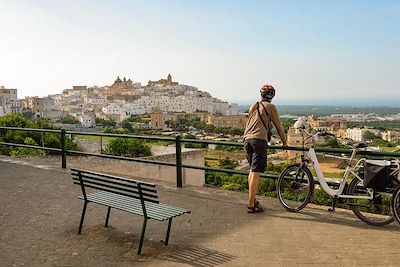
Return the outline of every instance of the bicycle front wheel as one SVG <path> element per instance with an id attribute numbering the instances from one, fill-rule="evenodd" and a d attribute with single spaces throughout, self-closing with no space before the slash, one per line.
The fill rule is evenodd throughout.
<path id="1" fill-rule="evenodd" d="M 400 225 L 400 186 L 398 186 L 393 195 L 392 200 L 391 206 L 392 210 L 392 213 L 394 217 Z"/>
<path id="2" fill-rule="evenodd" d="M 309 169 L 304 165 L 297 164 L 293 164 L 288 167 L 282 171 L 278 180 L 277 186 L 277 190 L 278 198 L 281 204 L 289 211 L 294 212 L 299 211 L 305 207 L 309 202 L 313 192 L 314 188 L 313 177 Z"/>
<path id="3" fill-rule="evenodd" d="M 356 216 L 367 224 L 377 226 L 381 226 L 389 224 L 393 222 L 394 220 L 390 210 L 392 195 L 393 191 L 391 192 L 373 192 L 373 199 L 348 199 L 348 203 Z M 363 196 L 369 196 L 368 190 L 364 185 L 363 181 L 356 177 L 350 182 L 347 193 L 348 195 Z"/>

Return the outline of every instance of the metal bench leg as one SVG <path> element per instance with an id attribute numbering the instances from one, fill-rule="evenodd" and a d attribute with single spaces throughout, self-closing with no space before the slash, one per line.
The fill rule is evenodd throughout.
<path id="1" fill-rule="evenodd" d="M 167 245 L 168 245 L 170 233 L 171 226 L 172 220 L 172 218 L 170 218 L 168 223 L 168 227 L 166 237 L 164 244 Z"/>
<path id="2" fill-rule="evenodd" d="M 87 204 L 89 202 L 85 201 L 84 204 L 82 213 L 79 227 L 78 232 L 78 234 L 81 234 L 81 232 L 84 220 L 86 210 Z"/>
<path id="3" fill-rule="evenodd" d="M 141 254 L 142 246 L 144 238 L 147 222 L 147 218 L 145 216 L 144 220 L 142 230 L 141 236 L 138 249 L 137 255 L 140 255 Z"/>
<path id="4" fill-rule="evenodd" d="M 110 215 L 111 207 L 108 207 L 106 218 L 105 225 L 105 227 L 108 227 L 109 215 Z"/>

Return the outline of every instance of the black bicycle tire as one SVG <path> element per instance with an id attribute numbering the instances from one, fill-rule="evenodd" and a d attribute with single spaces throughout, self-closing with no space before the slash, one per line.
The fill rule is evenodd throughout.
<path id="1" fill-rule="evenodd" d="M 400 185 L 399 185 L 394 192 L 393 195 L 391 203 L 391 209 L 393 216 L 400 225 L 400 210 L 394 208 L 397 207 L 398 201 L 400 204 Z"/>
<path id="2" fill-rule="evenodd" d="M 277 193 L 279 201 L 286 210 L 292 212 L 296 212 L 302 210 L 310 201 L 313 194 L 314 188 L 314 182 L 313 177 L 309 169 L 305 165 L 301 166 L 301 164 L 297 163 L 295 163 L 285 168 L 281 173 L 278 179 L 277 186 Z M 295 208 L 291 207 L 285 203 L 281 194 L 280 188 L 281 182 L 283 179 L 286 172 L 293 167 L 300 168 L 302 168 L 305 173 L 306 173 L 308 181 L 309 181 L 309 187 L 308 194 L 305 200 L 300 206 Z"/>
<path id="3" fill-rule="evenodd" d="M 393 222 L 394 221 L 394 217 L 393 215 L 389 218 L 387 220 L 377 221 L 372 221 L 367 218 L 368 217 L 363 216 L 361 212 L 358 210 L 358 206 L 354 205 L 350 205 L 351 209 L 356 216 L 361 220 L 366 223 L 370 225 L 377 226 L 382 226 L 387 225 Z M 355 188 L 359 181 L 360 180 L 356 177 L 354 177 L 352 181 L 350 183 L 348 187 L 347 193 L 348 195 L 352 195 Z"/>

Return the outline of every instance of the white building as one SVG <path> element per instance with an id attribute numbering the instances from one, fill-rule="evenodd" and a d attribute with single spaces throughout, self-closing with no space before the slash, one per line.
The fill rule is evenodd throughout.
<path id="1" fill-rule="evenodd" d="M 96 120 L 95 113 L 93 112 L 87 112 L 83 111 L 78 118 L 79 122 L 81 123 L 82 127 L 88 128 L 96 126 L 95 125 L 95 118 Z"/>
<path id="2" fill-rule="evenodd" d="M 47 112 L 54 109 L 54 101 L 52 97 L 43 97 L 43 98 L 35 96 L 36 97 L 26 97 L 26 98 L 22 100 L 23 104 L 24 107 L 30 109 L 34 112 L 36 117 L 46 118 L 46 112 Z"/>
<path id="3" fill-rule="evenodd" d="M 5 114 L 12 113 L 19 113 L 21 109 L 21 104 L 19 100 L 18 102 L 17 95 L 17 89 L 8 89 L 3 86 L 0 86 L 0 106 L 2 109 L 1 113 Z"/>
<path id="4" fill-rule="evenodd" d="M 364 135 L 367 131 L 370 132 L 371 132 L 377 136 L 381 135 L 380 134 L 380 131 L 375 129 L 365 128 L 347 128 L 346 131 L 345 137 L 354 141 L 360 142 L 364 141 L 368 141 L 369 140 L 364 140 Z"/>
<path id="5" fill-rule="evenodd" d="M 109 104 L 105 106 L 102 108 L 102 112 L 107 115 L 120 115 L 122 112 L 122 105 L 118 103 L 109 103 Z"/>
<path id="6" fill-rule="evenodd" d="M 400 141 L 400 132 L 398 131 L 386 131 L 388 132 L 383 132 L 382 135 L 382 139 L 392 143 Z"/>

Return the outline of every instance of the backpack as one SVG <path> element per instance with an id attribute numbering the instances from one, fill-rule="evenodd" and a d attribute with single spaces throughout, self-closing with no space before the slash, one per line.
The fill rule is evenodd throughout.
<path id="1" fill-rule="evenodd" d="M 364 169 L 364 184 L 366 188 L 371 188 L 378 191 L 386 191 L 388 187 L 391 187 L 392 181 L 393 179 L 397 179 L 397 177 L 394 177 L 394 166 L 392 165 L 390 160 L 382 159 L 366 159 L 363 165 Z"/>

